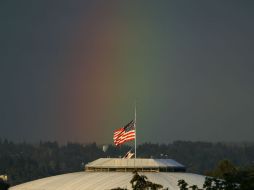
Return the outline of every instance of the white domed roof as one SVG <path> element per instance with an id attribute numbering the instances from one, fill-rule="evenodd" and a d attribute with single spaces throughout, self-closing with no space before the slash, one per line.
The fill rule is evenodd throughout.
<path id="1" fill-rule="evenodd" d="M 86 165 L 86 171 L 66 174 L 50 177 L 44 178 L 37 180 L 18 185 L 10 188 L 10 190 L 108 190 L 119 187 L 124 188 L 131 190 L 131 186 L 130 181 L 132 179 L 133 175 L 132 171 L 137 170 L 140 175 L 144 175 L 148 177 L 148 180 L 154 183 L 161 184 L 165 188 L 172 190 L 179 189 L 177 185 L 178 180 L 184 179 L 189 185 L 197 185 L 200 189 L 203 185 L 205 180 L 205 176 L 195 174 L 180 172 L 171 172 L 174 171 L 181 171 L 186 168 L 179 163 L 173 160 L 167 159 L 117 159 L 111 158 L 105 159 L 106 158 L 96 160 Z"/>
<path id="2" fill-rule="evenodd" d="M 118 187 L 126 188 L 131 189 L 130 181 L 133 175 L 131 172 L 79 172 L 75 173 L 72 173 L 49 177 L 33 181 L 12 187 L 11 186 L 10 190 L 107 190 Z M 164 188 L 168 187 L 171 190 L 179 189 L 177 185 L 178 180 L 183 179 L 190 185 L 194 184 L 199 186 L 201 188 L 204 182 L 205 178 L 204 176 L 189 173 L 167 172 L 139 172 L 139 174 L 147 176 L 150 181 L 160 184 L 164 186 Z"/>

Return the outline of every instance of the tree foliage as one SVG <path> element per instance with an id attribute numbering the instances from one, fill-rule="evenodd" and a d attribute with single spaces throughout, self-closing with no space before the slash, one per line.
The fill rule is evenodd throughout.
<path id="1" fill-rule="evenodd" d="M 191 186 L 186 183 L 185 180 L 179 180 L 178 183 L 178 187 L 179 185 L 180 190 L 241 190 L 240 185 L 236 183 L 230 182 L 225 180 L 221 180 L 216 178 L 208 177 L 207 176 L 203 185 L 203 189 L 199 189 L 197 185 L 191 185 Z"/>
<path id="2" fill-rule="evenodd" d="M 133 190 L 146 190 L 150 189 L 153 190 L 157 190 L 163 188 L 163 186 L 159 184 L 158 184 L 148 181 L 147 177 L 144 175 L 139 175 L 137 171 L 134 171 L 133 174 L 134 174 L 133 177 L 130 182 L 132 185 Z"/>
<path id="3" fill-rule="evenodd" d="M 158 190 L 163 188 L 163 186 L 159 184 L 154 183 L 148 180 L 148 178 L 144 175 L 139 175 L 137 171 L 134 171 L 133 174 L 133 176 L 130 182 L 133 190 Z M 113 190 L 125 190 L 127 189 L 123 189 L 119 187 L 117 188 L 110 189 Z"/>
<path id="4" fill-rule="evenodd" d="M 84 165 L 96 159 L 103 157 L 117 157 L 122 156 L 131 148 L 127 146 L 121 146 L 120 148 L 110 145 L 106 153 L 102 151 L 102 147 L 94 143 L 84 145 L 76 143 L 68 143 L 64 145 L 60 145 L 56 142 L 41 142 L 37 144 L 19 143 L 14 143 L 7 140 L 0 140 L 0 175 L 7 174 L 11 185 L 15 185 L 36 179 L 49 176 L 72 172 L 81 171 L 84 169 Z M 252 163 L 254 156 L 254 145 L 250 144 L 229 144 L 217 143 L 197 142 L 177 141 L 169 144 L 158 144 L 146 143 L 139 145 L 137 150 L 139 157 L 148 158 L 152 157 L 157 158 L 172 158 L 187 166 L 189 172 L 191 172 L 203 174 L 215 166 L 217 162 L 223 159 L 228 158 L 238 165 L 246 165 Z M 242 175 L 249 175 L 247 171 L 243 171 Z"/>
<path id="5" fill-rule="evenodd" d="M 0 180 L 0 190 L 8 190 L 10 186 L 9 184 L 1 179 Z"/>
<path id="6" fill-rule="evenodd" d="M 254 166 L 244 167 L 236 167 L 233 163 L 228 160 L 223 160 L 218 163 L 218 164 L 215 168 L 215 169 L 207 173 L 211 176 L 206 178 L 203 186 L 203 190 L 253 190 L 254 188 Z M 194 190 L 192 189 L 198 190 L 198 187 L 195 185 L 190 186 L 183 180 L 179 180 L 178 183 L 180 190 Z"/>
<path id="7" fill-rule="evenodd" d="M 225 178 L 227 176 L 235 176 L 237 172 L 237 170 L 233 163 L 231 161 L 227 160 L 220 160 L 215 169 L 212 170 L 207 172 L 207 175 L 210 176 L 218 178 Z"/>
<path id="8" fill-rule="evenodd" d="M 254 188 L 254 167 L 253 165 L 242 167 L 236 167 L 233 163 L 228 160 L 223 160 L 219 162 L 215 169 L 208 172 L 207 174 L 213 177 L 223 179 L 223 181 L 227 182 L 228 183 L 224 186 L 228 188 L 226 189 L 235 188 L 231 186 L 237 184 L 238 184 L 238 188 L 239 186 L 241 190 L 253 190 Z"/>

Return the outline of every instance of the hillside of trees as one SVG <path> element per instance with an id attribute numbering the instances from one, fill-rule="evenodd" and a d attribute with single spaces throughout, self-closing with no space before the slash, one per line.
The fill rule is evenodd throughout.
<path id="1" fill-rule="evenodd" d="M 18 184 L 40 178 L 65 173 L 81 171 L 84 169 L 84 165 L 89 162 L 101 157 L 119 157 L 124 155 L 131 147 L 125 146 L 118 148 L 109 144 L 108 150 L 103 153 L 102 146 L 94 143 L 84 145 L 77 143 L 68 143 L 64 145 L 60 145 L 56 142 L 41 142 L 37 144 L 19 143 L 15 143 L 5 140 L 0 140 L 0 175 L 7 174 L 9 178 L 8 182 L 12 185 Z M 138 146 L 138 157 L 149 158 L 172 158 L 187 166 L 187 171 L 196 173 L 205 174 L 213 168 L 214 168 L 219 161 L 225 159 L 229 160 L 237 166 L 244 166 L 253 165 L 254 161 L 254 144 L 247 143 L 236 144 L 199 142 L 178 141 L 168 144 L 159 144 L 145 143 Z"/>
<path id="2" fill-rule="evenodd" d="M 210 171 L 206 174 L 209 176 L 205 178 L 205 181 L 202 189 L 198 188 L 196 184 L 189 184 L 184 180 L 180 180 L 178 181 L 178 185 L 180 188 L 180 190 L 253 190 L 254 188 L 254 165 L 247 166 L 243 167 L 238 167 L 228 160 L 221 160 L 214 169 Z"/>

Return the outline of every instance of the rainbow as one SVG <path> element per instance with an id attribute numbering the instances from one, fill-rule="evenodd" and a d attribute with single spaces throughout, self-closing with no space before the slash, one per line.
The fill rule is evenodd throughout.
<path id="1" fill-rule="evenodd" d="M 152 76 L 156 68 L 146 69 L 147 65 L 156 60 L 152 55 L 159 52 L 157 39 L 153 39 L 161 34 L 156 33 L 156 24 L 142 17 L 137 20 L 137 12 L 128 13 L 126 8 L 117 6 L 107 2 L 93 5 L 89 11 L 78 21 L 70 40 L 70 52 L 65 58 L 66 66 L 61 74 L 61 80 L 59 80 L 59 88 L 62 96 L 59 101 L 59 122 L 62 132 L 58 134 L 57 140 L 65 141 L 66 137 L 72 141 L 90 142 L 95 141 L 101 143 L 112 143 L 113 130 L 126 124 L 133 116 L 134 102 L 137 98 L 138 105 L 148 103 L 156 91 L 155 83 L 157 79 Z M 146 118 L 146 115 L 141 116 Z"/>

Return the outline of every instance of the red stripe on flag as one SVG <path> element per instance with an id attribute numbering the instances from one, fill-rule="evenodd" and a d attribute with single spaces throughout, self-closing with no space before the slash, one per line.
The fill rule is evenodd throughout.
<path id="1" fill-rule="evenodd" d="M 114 131 L 113 139 L 115 144 L 115 145 L 119 146 L 117 145 L 123 144 L 123 143 L 128 141 L 135 140 L 135 124 L 133 120 L 132 121 L 128 123 L 125 127 L 121 128 L 118 129 Z"/>
<path id="2" fill-rule="evenodd" d="M 119 145 L 124 143 L 128 141 L 135 140 L 135 130 L 130 130 L 132 131 L 125 132 L 118 136 L 114 137 L 114 141 L 115 145 Z"/>

